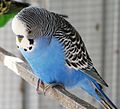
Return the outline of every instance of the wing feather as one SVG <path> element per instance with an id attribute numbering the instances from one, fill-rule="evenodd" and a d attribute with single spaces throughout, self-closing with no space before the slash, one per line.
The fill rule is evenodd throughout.
<path id="1" fill-rule="evenodd" d="M 54 34 L 54 36 L 61 42 L 64 47 L 64 51 L 66 58 L 66 63 L 69 68 L 74 68 L 72 69 L 80 70 L 87 74 L 88 75 L 93 78 L 101 84 L 107 86 L 109 86 L 106 83 L 101 77 L 95 69 L 92 62 L 91 58 L 89 56 L 84 43 L 80 35 L 79 34 L 71 24 L 63 18 L 59 17 L 58 17 L 60 22 L 58 22 L 58 28 Z"/>

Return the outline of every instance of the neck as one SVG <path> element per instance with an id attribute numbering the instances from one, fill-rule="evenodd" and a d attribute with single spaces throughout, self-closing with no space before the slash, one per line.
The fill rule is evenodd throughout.
<path id="1" fill-rule="evenodd" d="M 33 50 L 29 51 L 31 52 L 27 51 L 29 52 L 23 50 L 21 47 L 20 50 L 25 58 L 26 58 L 26 60 L 30 61 L 30 60 L 34 61 L 35 60 L 36 62 L 36 58 L 42 58 L 40 59 L 45 60 L 52 57 L 53 59 L 53 56 L 56 61 L 58 58 L 59 57 L 61 57 L 62 60 L 64 57 L 64 48 L 61 43 L 58 43 L 60 42 L 56 39 L 58 38 L 52 37 L 51 41 L 49 38 L 45 37 L 42 37 L 40 38 L 37 39 L 37 37 L 34 41 L 34 45 Z"/>
<path id="2" fill-rule="evenodd" d="M 65 59 L 64 59 L 65 57 L 64 56 L 63 47 L 55 37 L 53 38 L 52 39 L 50 43 L 49 40 L 42 38 L 35 40 L 35 46 L 33 51 L 29 52 L 25 52 L 25 51 L 20 49 L 20 50 L 32 68 L 34 72 L 37 72 L 35 73 L 39 74 L 39 72 L 52 72 L 52 67 L 56 65 L 62 66 L 65 65 Z"/>

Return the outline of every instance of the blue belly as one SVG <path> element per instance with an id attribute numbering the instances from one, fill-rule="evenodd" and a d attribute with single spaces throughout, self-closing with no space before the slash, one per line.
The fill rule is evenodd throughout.
<path id="1" fill-rule="evenodd" d="M 52 38 L 51 43 L 49 44 L 47 39 L 45 39 L 41 38 L 41 39 L 35 41 L 36 43 L 35 47 L 31 52 L 27 52 L 20 48 L 20 50 L 32 68 L 34 73 L 44 82 L 49 83 L 53 83 L 55 82 L 64 84 L 67 87 L 72 87 L 76 85 L 81 81 L 83 81 L 86 76 L 85 74 L 80 71 L 77 71 L 73 69 L 71 69 L 66 66 L 64 53 L 63 49 L 64 50 L 63 46 L 60 44 L 56 38 Z"/>

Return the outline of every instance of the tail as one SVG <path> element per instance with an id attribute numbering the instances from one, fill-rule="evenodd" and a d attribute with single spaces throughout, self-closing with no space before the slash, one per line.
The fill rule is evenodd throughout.
<path id="1" fill-rule="evenodd" d="M 95 90 L 97 94 L 100 98 L 99 102 L 101 102 L 99 103 L 103 105 L 102 106 L 106 109 L 118 109 L 106 95 L 103 91 L 102 88 L 98 87 L 98 84 L 96 85 L 97 89 Z"/>

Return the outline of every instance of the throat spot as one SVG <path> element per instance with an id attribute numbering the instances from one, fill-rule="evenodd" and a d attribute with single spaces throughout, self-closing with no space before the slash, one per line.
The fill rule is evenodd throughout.
<path id="1" fill-rule="evenodd" d="M 35 45 L 34 44 L 34 40 L 32 39 L 23 38 L 21 42 L 20 44 L 20 42 L 16 40 L 16 43 L 18 48 L 23 48 L 24 51 L 28 52 L 32 51 Z"/>
<path id="2" fill-rule="evenodd" d="M 29 45 L 31 46 L 24 48 L 26 47 L 22 48 L 25 49 L 23 50 L 28 52 L 32 51 L 34 46 L 32 45 L 33 46 Z"/>

